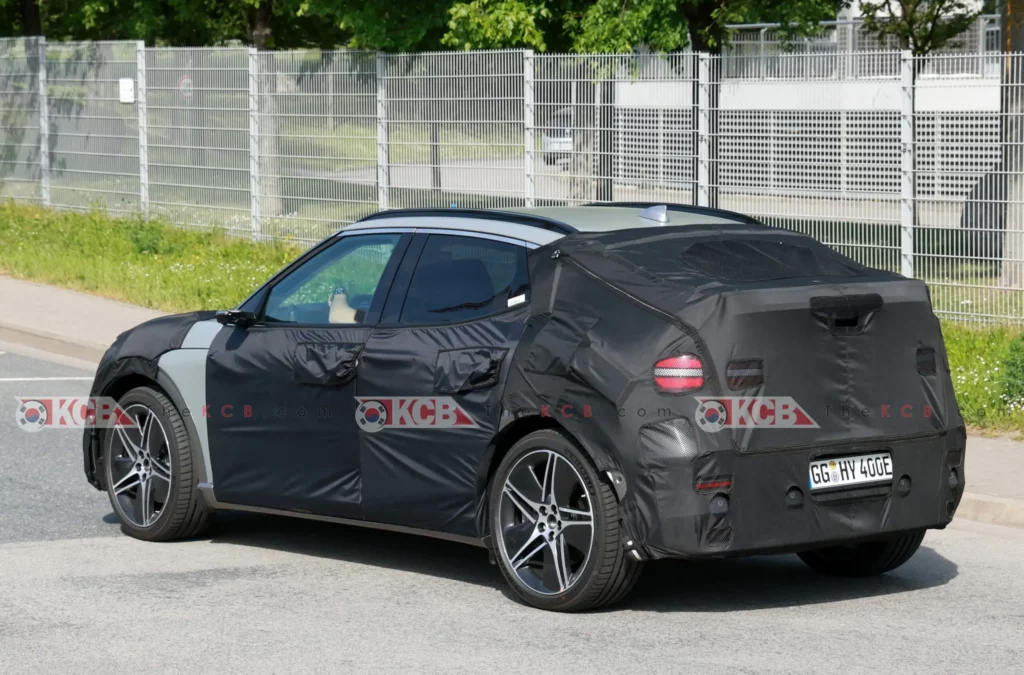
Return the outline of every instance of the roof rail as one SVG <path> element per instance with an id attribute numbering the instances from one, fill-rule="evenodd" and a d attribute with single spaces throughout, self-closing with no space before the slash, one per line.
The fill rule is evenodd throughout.
<path id="1" fill-rule="evenodd" d="M 408 208 L 406 209 L 391 209 L 375 213 L 362 218 L 358 222 L 396 218 L 422 216 L 464 218 L 475 218 L 494 221 L 500 221 L 535 227 L 567 235 L 579 232 L 576 228 L 557 220 L 537 215 L 498 210 L 455 208 Z"/>
<path id="2" fill-rule="evenodd" d="M 716 208 L 661 202 L 613 202 L 591 203 L 583 205 L 589 207 L 622 207 L 646 209 L 657 206 L 664 206 L 670 212 L 690 213 L 733 218 L 747 224 L 764 225 L 760 221 L 748 215 L 736 212 Z"/>

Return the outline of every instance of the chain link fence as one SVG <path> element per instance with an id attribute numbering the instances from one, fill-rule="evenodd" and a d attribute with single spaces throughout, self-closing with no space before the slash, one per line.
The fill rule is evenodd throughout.
<path id="1" fill-rule="evenodd" d="M 0 40 L 0 196 L 62 208 L 143 214 L 190 227 L 220 227 L 238 236 L 312 243 L 377 209 L 412 207 L 494 208 L 613 202 L 667 202 L 719 207 L 748 213 L 774 226 L 806 232 L 864 263 L 928 280 L 937 312 L 954 318 L 1019 322 L 1024 315 L 1024 56 L 979 51 L 914 58 L 901 51 L 842 51 L 837 27 L 833 46 L 763 56 L 741 46 L 728 55 L 543 55 L 520 51 L 395 54 L 336 51 L 260 52 L 247 48 L 149 49 L 138 43 L 47 44 L 41 39 Z"/>

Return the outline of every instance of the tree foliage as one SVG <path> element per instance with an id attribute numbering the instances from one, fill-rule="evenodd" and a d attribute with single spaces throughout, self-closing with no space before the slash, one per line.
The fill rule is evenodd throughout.
<path id="1" fill-rule="evenodd" d="M 567 17 L 567 28 L 574 36 L 573 47 L 575 51 L 601 53 L 628 52 L 643 44 L 654 51 L 667 52 L 680 49 L 688 45 L 687 26 L 678 15 L 678 0 L 596 0 L 580 15 Z"/>
<path id="2" fill-rule="evenodd" d="M 22 9 L 22 3 L 36 3 L 40 8 L 43 32 L 51 40 L 145 40 L 148 44 L 162 46 L 197 46 L 220 45 L 235 42 L 280 49 L 308 47 L 381 49 L 392 51 L 437 48 L 446 29 L 447 12 L 452 0 L 391 0 L 369 3 L 362 0 L 0 0 L 0 35 L 35 34 L 26 30 Z"/>
<path id="3" fill-rule="evenodd" d="M 448 31 L 442 39 L 443 45 L 460 49 L 478 49 L 523 47 L 543 51 L 547 49 L 544 32 L 539 24 L 551 18 L 551 12 L 544 1 L 535 3 L 519 0 L 471 0 L 467 2 L 458 2 L 449 9 Z"/>
<path id="4" fill-rule="evenodd" d="M 895 38 L 902 49 L 910 50 L 914 56 L 923 56 L 951 44 L 974 23 L 981 11 L 977 3 L 970 0 L 874 0 L 860 3 L 865 22 L 865 29 L 883 38 Z"/>
<path id="5" fill-rule="evenodd" d="M 562 0 L 467 0 L 452 6 L 446 45 L 467 48 L 494 47 L 531 47 L 539 50 L 564 48 L 579 52 L 623 52 L 643 46 L 654 51 L 665 52 L 690 46 L 699 51 L 720 52 L 729 40 L 727 23 L 780 22 L 784 24 L 783 32 L 792 35 L 810 32 L 820 20 L 833 19 L 848 0 L 596 0 L 582 1 Z"/>
<path id="6" fill-rule="evenodd" d="M 39 6 L 42 26 L 49 39 L 99 40 L 140 39 L 155 45 L 218 45 L 237 41 L 269 48 L 328 47 L 404 51 L 440 49 L 531 48 L 540 51 L 613 52 L 645 48 L 657 51 L 670 51 L 688 47 L 718 53 L 730 40 L 726 24 L 741 22 L 783 22 L 783 33 L 797 34 L 809 31 L 819 20 L 832 19 L 847 0 L 381 0 L 373 3 L 362 0 L 0 0 L 0 33 L 21 34 L 31 22 L 24 19 L 23 5 Z M 947 4 L 958 0 L 936 0 L 930 4 Z"/>

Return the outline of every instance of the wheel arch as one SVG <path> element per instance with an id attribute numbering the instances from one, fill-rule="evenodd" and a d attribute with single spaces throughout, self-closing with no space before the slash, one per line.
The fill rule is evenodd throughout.
<path id="1" fill-rule="evenodd" d="M 103 435 L 100 428 L 93 428 L 87 432 L 87 446 L 85 455 L 86 463 L 86 475 L 89 483 L 99 490 L 106 490 L 106 474 L 104 460 Z M 148 375 L 136 370 L 131 370 L 118 377 L 101 390 L 91 392 L 94 397 L 108 397 L 118 401 L 128 392 L 138 387 L 148 386 L 160 388 L 158 383 Z"/>
<path id="2" fill-rule="evenodd" d="M 198 433 L 191 415 L 184 413 L 187 409 L 184 399 L 174 382 L 164 371 L 158 369 L 155 379 L 147 374 L 136 371 L 127 372 L 116 379 L 102 391 L 94 393 L 98 396 L 103 396 L 119 400 L 130 391 L 142 387 L 149 387 L 168 397 L 181 414 L 193 453 L 194 466 L 198 467 L 199 482 L 205 482 L 209 479 L 205 474 L 205 463 L 195 456 L 197 449 L 201 447 Z M 105 490 L 104 451 L 101 430 L 93 429 L 90 448 L 92 484 L 100 490 Z"/>
<path id="3" fill-rule="evenodd" d="M 492 479 L 503 459 L 517 442 L 531 433 L 547 429 L 559 431 L 579 446 L 583 453 L 594 466 L 600 479 L 607 480 L 606 469 L 609 464 L 617 467 L 617 463 L 605 453 L 595 451 L 585 440 L 565 427 L 554 416 L 536 414 L 519 417 L 501 428 L 489 445 L 478 476 L 476 521 L 478 534 L 489 544 L 490 537 L 488 511 L 488 490 Z"/>
<path id="4" fill-rule="evenodd" d="M 151 387 L 159 390 L 163 389 L 157 380 L 145 374 L 137 372 L 130 372 L 114 380 L 104 391 L 98 393 L 98 395 L 113 398 L 118 400 L 130 391 L 139 387 Z"/>

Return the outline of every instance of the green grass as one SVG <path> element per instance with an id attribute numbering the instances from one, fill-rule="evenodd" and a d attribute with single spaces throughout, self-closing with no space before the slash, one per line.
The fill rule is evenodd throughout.
<path id="1" fill-rule="evenodd" d="M 942 326 L 954 387 L 963 417 L 970 426 L 989 430 L 1024 432 L 1024 401 L 1014 400 L 1007 393 L 1006 369 L 1012 341 L 1022 334 L 1020 329 L 1002 326 L 978 326 L 946 322 Z"/>
<path id="2" fill-rule="evenodd" d="M 301 246 L 281 243 L 254 243 L 214 230 L 183 230 L 162 221 L 143 222 L 137 219 L 115 219 L 97 212 L 83 213 L 61 212 L 11 203 L 0 203 L 0 273 L 87 292 L 169 312 L 202 309 L 220 309 L 234 306 L 273 273 L 300 254 Z M 964 418 L 975 429 L 1024 433 L 1024 402 L 1007 394 L 1006 363 L 1011 360 L 1011 343 L 1022 333 L 1020 328 L 963 324 L 946 320 L 943 329 L 954 385 Z M 472 198 L 462 195 L 466 205 L 473 206 Z M 443 195 L 444 199 L 455 199 L 457 195 Z"/>
<path id="3" fill-rule="evenodd" d="M 234 306 L 271 275 L 301 253 L 300 247 L 279 243 L 255 243 L 227 236 L 218 230 L 183 230 L 159 221 L 144 222 L 137 219 L 114 219 L 97 212 L 84 213 L 60 212 L 29 206 L 0 203 L 0 272 L 13 276 L 84 291 L 134 304 L 170 312 L 200 309 L 221 309 Z"/>

